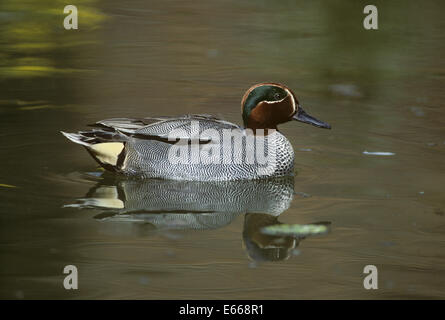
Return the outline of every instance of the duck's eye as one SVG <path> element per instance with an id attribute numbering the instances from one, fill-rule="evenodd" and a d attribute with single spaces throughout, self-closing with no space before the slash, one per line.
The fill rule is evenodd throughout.
<path id="1" fill-rule="evenodd" d="M 274 95 L 274 99 L 276 100 L 280 100 L 281 98 L 280 94 L 279 93 L 275 93 Z"/>

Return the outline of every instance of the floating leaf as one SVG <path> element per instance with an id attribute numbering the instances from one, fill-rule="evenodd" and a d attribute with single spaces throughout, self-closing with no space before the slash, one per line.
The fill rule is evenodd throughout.
<path id="1" fill-rule="evenodd" d="M 364 152 L 363 150 L 363 154 L 367 155 L 371 155 L 386 156 L 392 156 L 396 154 L 392 152 L 369 152 L 365 150 Z"/>
<path id="2" fill-rule="evenodd" d="M 328 231 L 328 227 L 324 225 L 312 224 L 305 225 L 295 224 L 276 224 L 278 225 L 273 225 L 262 228 L 261 231 L 264 234 L 275 236 L 304 236 L 324 234 Z"/>

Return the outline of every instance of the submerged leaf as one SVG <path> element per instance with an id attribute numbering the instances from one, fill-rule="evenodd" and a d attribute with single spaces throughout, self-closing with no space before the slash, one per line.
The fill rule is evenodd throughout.
<path id="1" fill-rule="evenodd" d="M 1 184 L 0 182 L 0 187 L 11 188 L 16 188 L 16 186 L 7 184 Z"/>
<path id="2" fill-rule="evenodd" d="M 273 225 L 262 228 L 261 231 L 264 234 L 275 236 L 302 236 L 317 235 L 326 233 L 328 230 L 327 226 L 323 225 L 311 224 L 306 225 L 294 224 L 276 224 L 278 225 Z"/>
<path id="3" fill-rule="evenodd" d="M 56 106 L 50 105 L 37 105 L 33 106 L 28 106 L 18 108 L 21 110 L 31 110 L 44 109 L 53 108 Z"/>

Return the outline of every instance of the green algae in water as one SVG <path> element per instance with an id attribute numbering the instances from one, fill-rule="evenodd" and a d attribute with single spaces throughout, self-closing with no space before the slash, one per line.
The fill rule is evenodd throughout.
<path id="1" fill-rule="evenodd" d="M 328 227 L 324 225 L 308 224 L 309 225 L 291 224 L 276 224 L 278 225 L 273 225 L 262 228 L 261 231 L 264 234 L 274 236 L 300 236 L 298 237 L 304 236 L 319 235 L 324 234 L 328 231 Z"/>

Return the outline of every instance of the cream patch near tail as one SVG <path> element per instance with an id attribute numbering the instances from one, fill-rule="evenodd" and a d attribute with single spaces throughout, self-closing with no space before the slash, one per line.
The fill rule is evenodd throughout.
<path id="1" fill-rule="evenodd" d="M 87 147 L 91 152 L 98 160 L 104 164 L 108 164 L 113 166 L 117 166 L 118 158 L 124 147 L 124 142 L 106 142 L 104 143 L 98 143 Z"/>

